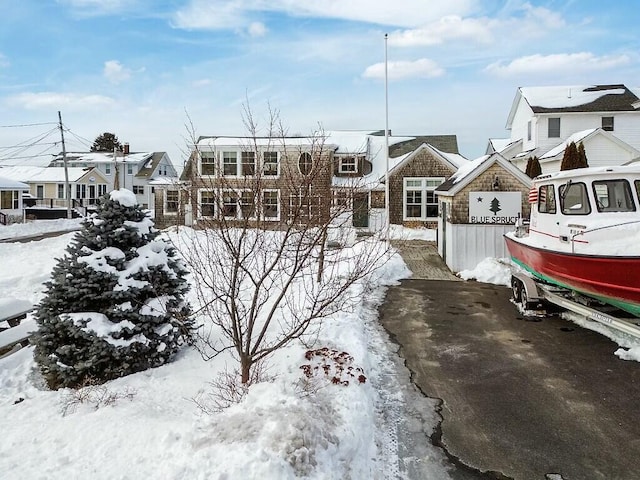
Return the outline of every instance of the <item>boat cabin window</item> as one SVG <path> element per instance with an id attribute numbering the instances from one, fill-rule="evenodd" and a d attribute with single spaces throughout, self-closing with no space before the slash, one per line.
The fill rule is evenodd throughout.
<path id="1" fill-rule="evenodd" d="M 562 213 L 566 215 L 585 215 L 590 213 L 591 209 L 587 193 L 587 188 L 585 184 L 580 182 L 576 183 L 570 182 L 559 187 L 559 193 Z"/>
<path id="2" fill-rule="evenodd" d="M 637 193 L 638 200 L 640 203 L 640 180 L 636 180 L 635 183 L 636 195 Z"/>
<path id="3" fill-rule="evenodd" d="M 556 214 L 556 208 L 555 191 L 553 185 L 543 185 L 539 187 L 538 202 L 538 212 L 544 213 Z"/>
<path id="4" fill-rule="evenodd" d="M 594 181 L 593 186 L 594 196 L 596 200 L 596 206 L 599 212 L 628 212 L 636 210 L 632 195 L 631 189 L 629 183 L 625 180 L 616 180 Z"/>

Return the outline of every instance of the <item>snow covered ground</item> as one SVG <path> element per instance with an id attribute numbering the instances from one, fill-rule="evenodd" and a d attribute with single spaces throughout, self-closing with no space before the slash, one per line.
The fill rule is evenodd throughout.
<path id="1" fill-rule="evenodd" d="M 397 254 L 377 274 L 377 288 L 352 312 L 335 315 L 324 322 L 317 345 L 350 354 L 354 366 L 364 369 L 365 383 L 352 382 L 347 386 L 333 384 L 320 375 L 309 385 L 302 382 L 306 348 L 299 344 L 291 345 L 270 358 L 268 372 L 275 380 L 253 385 L 244 401 L 219 413 L 204 413 L 197 404 L 207 404 L 217 374 L 232 366 L 228 357 L 221 356 L 206 363 L 194 349 L 184 349 L 174 363 L 79 391 L 45 389 L 34 370 L 31 347 L 0 360 L 0 478 L 23 479 L 278 479 L 439 479 L 450 479 L 444 454 L 425 440 L 437 423 L 436 402 L 420 395 L 413 386 L 392 342 L 377 322 L 377 306 L 383 301 L 385 289 L 411 274 Z M 3 274 L 0 278 L 0 297 L 38 302 L 56 259 L 75 234 L 67 234 L 30 243 L 0 243 Z M 461 272 L 462 278 L 508 285 L 510 261 L 487 259 L 472 271 Z M 37 222 L 19 227 L 7 227 L 13 237 L 38 234 Z M 394 236 L 432 240 L 433 231 L 406 231 L 398 228 Z M 622 349 L 621 358 L 639 359 L 640 352 Z M 56 230 L 47 221 L 41 229 Z M 0 237 L 9 233 L 0 228 Z"/>
<path id="2" fill-rule="evenodd" d="M 377 273 L 376 288 L 353 312 L 337 314 L 325 321 L 316 346 L 324 346 L 353 356 L 353 365 L 362 368 L 367 381 L 334 386 L 324 375 L 305 385 L 300 367 L 307 362 L 303 344 L 291 345 L 270 358 L 268 372 L 275 380 L 254 385 L 244 400 L 220 413 L 204 413 L 198 405 L 207 405 L 217 373 L 234 367 L 224 355 L 206 363 L 194 349 L 184 349 L 174 363 L 79 391 L 47 391 L 34 369 L 31 346 L 0 360 L 0 417 L 3 423 L 0 438 L 0 478 L 25 479 L 143 479 L 283 479 L 304 477 L 314 479 L 364 479 L 417 478 L 415 471 L 437 479 L 449 479 L 444 454 L 428 444 L 413 447 L 409 439 L 429 435 L 437 422 L 435 402 L 420 396 L 409 380 L 409 375 L 377 320 L 377 307 L 383 300 L 386 287 L 411 274 L 397 254 Z M 0 243 L 3 271 L 0 281 L 0 297 L 38 302 L 57 257 L 62 256 L 74 233 L 27 243 Z M 34 222 L 0 230 L 3 237 L 18 237 L 70 227 L 66 221 Z M 426 238 L 432 235 L 431 231 L 395 232 L 395 236 Z"/>

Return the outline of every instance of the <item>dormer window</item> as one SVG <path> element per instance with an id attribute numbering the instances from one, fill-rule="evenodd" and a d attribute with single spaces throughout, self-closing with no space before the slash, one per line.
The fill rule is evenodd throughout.
<path id="1" fill-rule="evenodd" d="M 531 141 L 532 137 L 532 123 L 530 119 L 527 124 L 527 141 Z"/>
<path id="2" fill-rule="evenodd" d="M 357 158 L 352 156 L 347 157 L 339 157 L 338 162 L 339 162 L 338 167 L 338 173 L 357 173 L 358 169 L 358 165 Z"/>
<path id="3" fill-rule="evenodd" d="M 548 119 L 548 138 L 560 138 L 560 118 L 558 117 L 553 117 Z"/>
<path id="4" fill-rule="evenodd" d="M 602 117 L 601 122 L 602 129 L 606 131 L 614 131 L 614 117 L 612 116 L 608 116 L 606 117 Z"/>

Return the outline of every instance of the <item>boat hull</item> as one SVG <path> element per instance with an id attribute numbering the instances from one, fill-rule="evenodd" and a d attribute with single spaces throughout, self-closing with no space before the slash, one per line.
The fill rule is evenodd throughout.
<path id="1" fill-rule="evenodd" d="M 617 307 L 630 313 L 636 317 L 640 317 L 640 257 L 601 256 L 565 253 L 532 246 L 506 234 L 505 239 L 508 250 L 513 261 L 528 271 L 537 278 L 581 293 Z"/>

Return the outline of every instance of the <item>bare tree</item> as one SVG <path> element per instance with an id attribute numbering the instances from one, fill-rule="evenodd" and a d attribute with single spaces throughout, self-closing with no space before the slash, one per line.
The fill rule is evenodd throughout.
<path id="1" fill-rule="evenodd" d="M 366 279 L 388 259 L 388 243 L 376 236 L 358 238 L 351 227 L 350 200 L 362 188 L 357 177 L 342 182 L 339 199 L 332 194 L 333 160 L 334 146 L 326 145 L 326 134 L 320 129 L 306 137 L 289 137 L 276 112 L 270 109 L 264 136 L 260 136 L 257 122 L 249 108 L 245 107 L 243 117 L 248 135 L 241 140 L 240 159 L 217 150 L 216 138 L 197 143 L 191 160 L 200 159 L 199 174 L 192 177 L 192 198 L 198 198 L 197 225 L 187 245 L 179 246 L 192 273 L 202 315 L 210 319 L 211 328 L 201 331 L 199 344 L 204 358 L 211 358 L 230 349 L 239 363 L 242 384 L 253 381 L 252 369 L 268 356 L 296 339 L 312 339 L 326 317 L 351 306 L 366 292 Z"/>

